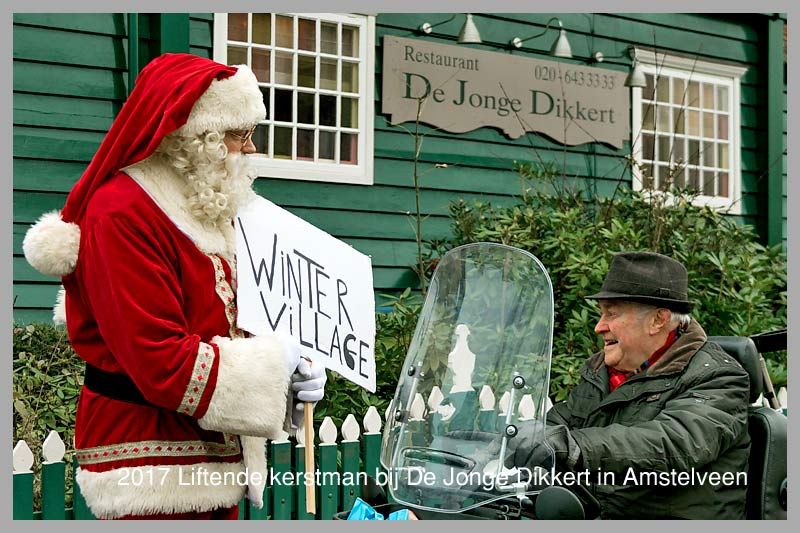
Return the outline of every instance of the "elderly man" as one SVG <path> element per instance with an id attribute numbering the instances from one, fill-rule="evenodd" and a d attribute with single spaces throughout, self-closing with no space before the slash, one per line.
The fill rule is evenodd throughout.
<path id="1" fill-rule="evenodd" d="M 100 518 L 237 518 L 237 504 L 246 493 L 260 507 L 266 478 L 265 439 L 292 429 L 293 404 L 321 399 L 325 382 L 324 368 L 301 358 L 298 344 L 274 337 L 249 337 L 236 327 L 235 231 L 231 221 L 237 209 L 255 195 L 245 155 L 255 152 L 251 137 L 258 122 L 265 118 L 265 106 L 256 78 L 247 66 L 228 66 L 188 54 L 165 54 L 150 62 L 139 74 L 134 88 L 85 173 L 71 191 L 61 212 L 45 214 L 28 233 L 23 245 L 27 260 L 44 274 L 61 276 L 65 290 L 64 309 L 70 342 L 86 364 L 85 381 L 78 404 L 75 434 L 78 485 L 92 512 Z"/>
<path id="2" fill-rule="evenodd" d="M 746 474 L 750 442 L 747 425 L 749 382 L 745 370 L 716 344 L 708 342 L 703 328 L 688 315 L 694 305 L 687 300 L 688 276 L 683 264 L 658 253 L 628 252 L 615 254 L 600 292 L 586 298 L 599 301 L 601 314 L 594 331 L 603 338 L 604 350 L 588 358 L 581 372 L 581 380 L 564 402 L 557 403 L 547 414 L 547 441 L 555 450 L 557 469 L 589 470 L 593 483 L 591 489 L 600 504 L 602 518 L 663 518 L 744 519 L 746 487 L 740 474 L 733 483 L 720 483 L 722 473 Z M 519 442 L 514 462 L 531 465 L 543 454 Z"/>

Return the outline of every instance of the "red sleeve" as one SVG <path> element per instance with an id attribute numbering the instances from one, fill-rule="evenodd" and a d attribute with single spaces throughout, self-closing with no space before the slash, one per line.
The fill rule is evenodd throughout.
<path id="1" fill-rule="evenodd" d="M 131 378 L 149 402 L 199 418 L 205 414 L 217 379 L 218 348 L 211 344 L 202 343 L 199 335 L 189 331 L 182 305 L 184 298 L 181 289 L 175 252 L 171 251 L 168 243 L 160 242 L 151 228 L 135 224 L 120 215 L 100 217 L 88 230 L 81 242 L 79 268 L 88 303 L 106 345 L 118 363 Z"/>

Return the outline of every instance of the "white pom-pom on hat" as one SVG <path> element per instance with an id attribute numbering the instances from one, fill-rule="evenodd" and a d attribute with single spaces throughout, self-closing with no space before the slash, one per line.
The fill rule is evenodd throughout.
<path id="1" fill-rule="evenodd" d="M 52 211 L 43 215 L 27 232 L 23 241 L 23 252 L 28 262 L 38 271 L 45 275 L 60 277 L 68 275 L 74 271 L 77 263 L 80 240 L 80 229 L 77 224 L 64 222 L 61 218 L 59 211 Z"/>

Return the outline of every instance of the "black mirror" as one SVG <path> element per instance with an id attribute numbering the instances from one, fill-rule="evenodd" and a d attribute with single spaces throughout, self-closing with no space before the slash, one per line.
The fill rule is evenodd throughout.
<path id="1" fill-rule="evenodd" d="M 569 490 L 563 487 L 557 486 L 549 486 L 543 490 L 536 498 L 535 507 L 536 518 L 540 520 L 581 520 L 585 519 L 584 507 L 578 497 Z"/>
<path id="2" fill-rule="evenodd" d="M 380 505 L 387 504 L 388 500 L 384 488 L 376 482 L 374 478 L 370 476 L 366 476 L 366 481 L 361 487 L 361 498 L 367 503 L 373 507 Z"/>

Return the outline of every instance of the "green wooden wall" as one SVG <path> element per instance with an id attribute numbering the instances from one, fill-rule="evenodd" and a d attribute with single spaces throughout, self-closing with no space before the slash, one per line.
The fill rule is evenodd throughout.
<path id="1" fill-rule="evenodd" d="M 39 275 L 25 261 L 20 247 L 25 230 L 44 212 L 62 207 L 68 191 L 86 167 L 123 102 L 128 90 L 128 17 L 124 14 L 16 14 L 13 20 L 13 136 L 13 190 L 14 318 L 24 321 L 48 319 L 59 281 Z M 257 180 L 258 192 L 372 257 L 376 294 L 416 285 L 416 277 L 409 267 L 416 262 L 416 245 L 409 212 L 414 211 L 413 166 L 414 139 L 400 127 L 390 126 L 380 112 L 382 47 L 383 35 L 420 38 L 454 45 L 462 18 L 436 28 L 433 36 L 419 37 L 414 31 L 421 23 L 445 20 L 449 14 L 380 14 L 377 19 L 374 186 L 356 186 L 285 180 Z M 749 67 L 742 81 L 742 158 L 743 223 L 753 224 L 765 236 L 767 224 L 767 96 L 766 16 L 653 14 L 558 14 L 568 32 L 574 56 L 586 58 L 596 49 L 613 56 L 630 44 L 658 48 L 662 51 L 728 62 Z M 620 156 L 629 152 L 629 146 L 617 152 L 601 144 L 566 148 L 531 134 L 513 141 L 494 129 L 484 128 L 464 134 L 430 132 L 425 138 L 421 153 L 422 170 L 446 163 L 422 178 L 421 209 L 426 216 L 423 226 L 424 239 L 441 239 L 449 236 L 448 204 L 455 199 L 478 199 L 496 204 L 511 203 L 519 192 L 519 181 L 512 169 L 513 160 L 555 160 L 571 179 L 591 184 L 599 194 L 610 194 L 620 179 L 630 183 Z M 537 33 L 552 14 L 513 14 L 474 14 L 484 42 L 477 49 L 503 51 L 510 38 Z M 139 66 L 160 53 L 162 26 L 157 15 L 139 15 Z M 189 51 L 208 58 L 212 55 L 213 14 L 192 14 L 189 18 Z M 525 44 L 544 50 L 531 57 L 543 57 L 556 35 L 552 34 Z M 784 145 L 782 217 L 784 242 L 786 237 L 786 166 Z M 624 60 L 608 60 L 602 68 L 627 70 Z M 784 83 L 783 124 L 785 145 L 786 120 Z"/>

